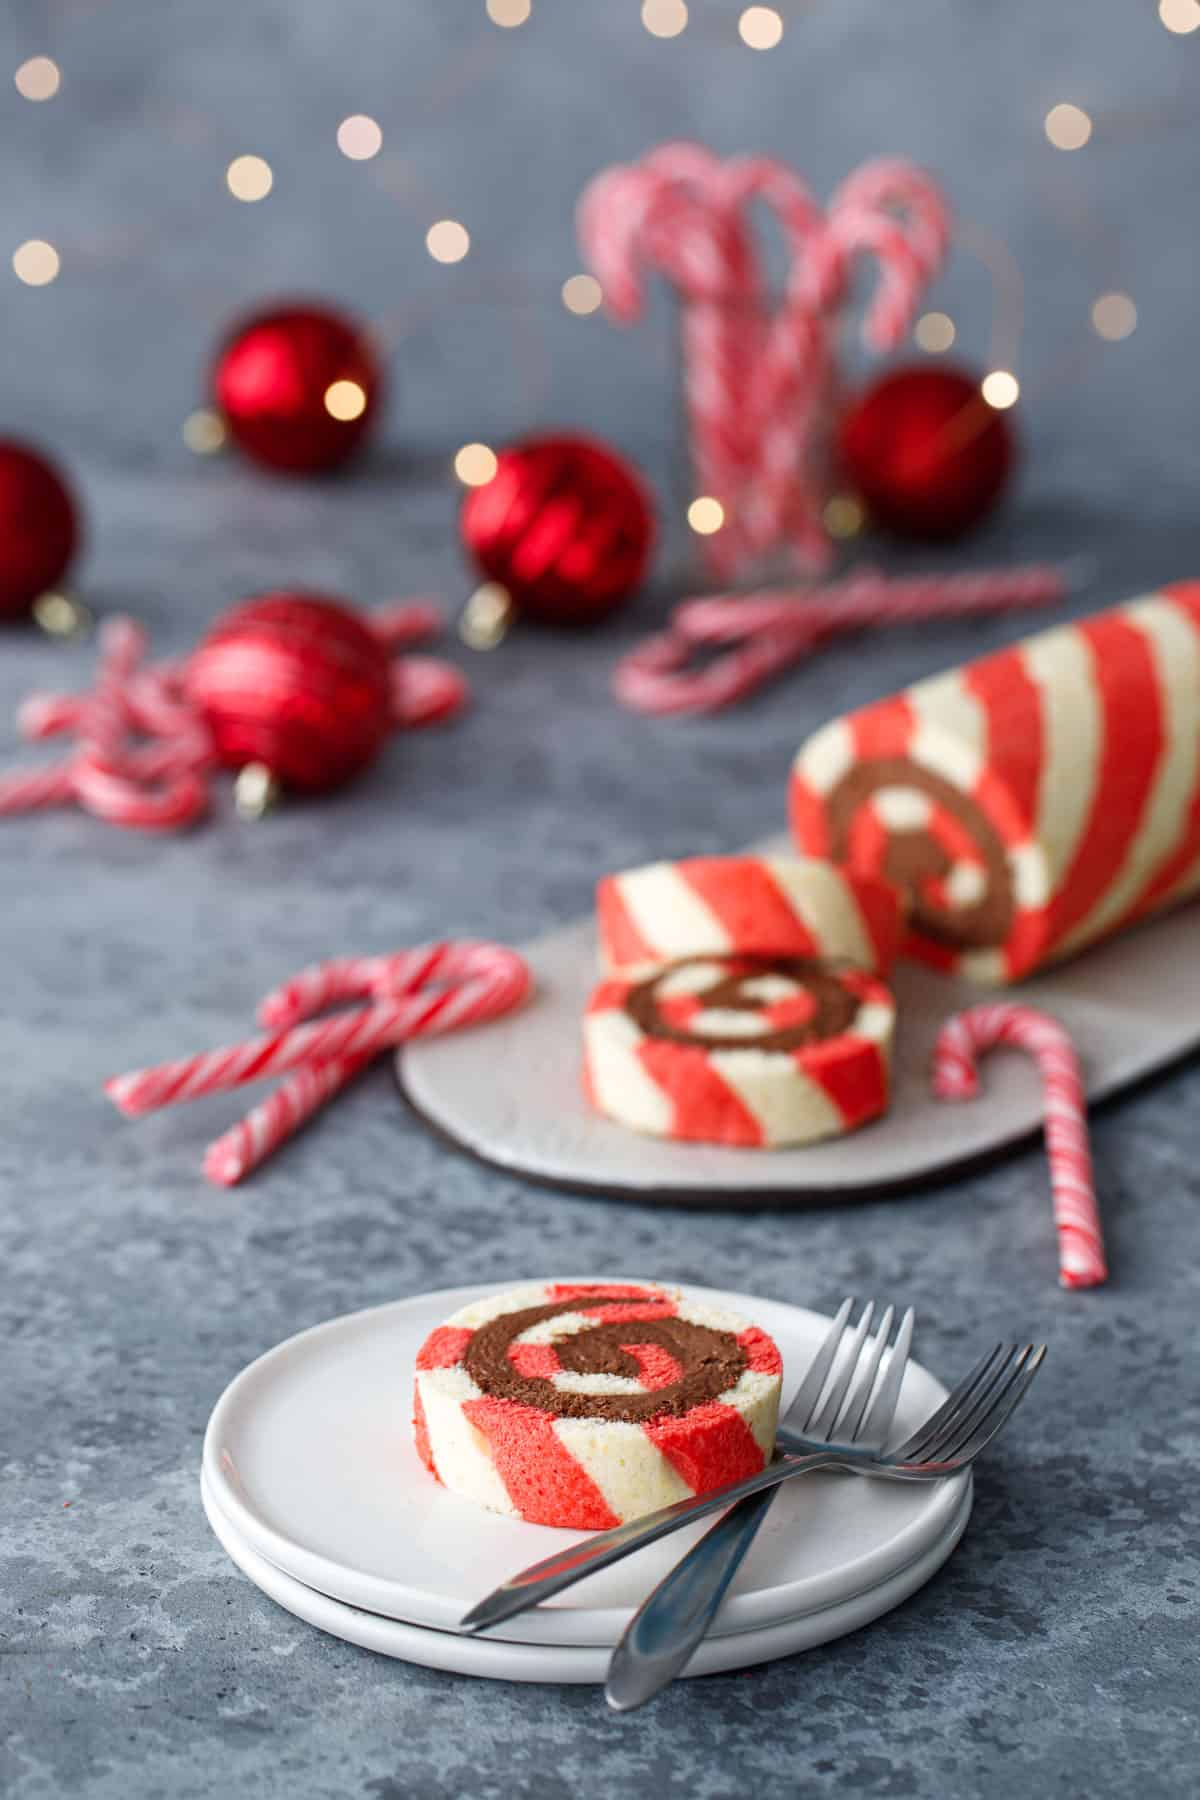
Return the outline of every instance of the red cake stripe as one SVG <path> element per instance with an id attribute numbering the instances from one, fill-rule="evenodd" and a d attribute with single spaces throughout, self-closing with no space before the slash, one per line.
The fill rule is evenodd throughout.
<path id="1" fill-rule="evenodd" d="M 767 1334 L 758 1326 L 749 1326 L 737 1336 L 737 1343 L 747 1352 L 748 1366 L 751 1371 L 771 1375 L 782 1374 L 782 1361 L 778 1348 Z"/>
<path id="2" fill-rule="evenodd" d="M 1165 740 L 1162 702 L 1152 656 L 1143 633 L 1119 615 L 1109 614 L 1081 623 L 1077 628 L 1091 652 L 1103 723 L 1098 772 L 1088 819 L 1071 865 L 1050 906 L 1050 932 L 1052 945 L 1065 936 L 1101 897 L 1118 872 L 1143 816 Z"/>
<path id="3" fill-rule="evenodd" d="M 1200 859 L 1200 766 L 1198 764 L 1194 789 L 1179 843 L 1164 862 L 1155 870 L 1119 922 L 1117 928 L 1131 922 L 1169 896 Z M 1179 583 L 1162 590 L 1200 635 L 1200 583 Z"/>
<path id="4" fill-rule="evenodd" d="M 852 731 L 855 760 L 870 760 L 879 758 L 902 757 L 907 754 L 918 723 L 911 707 L 904 695 L 895 695 L 855 714 L 847 721 Z"/>
<path id="5" fill-rule="evenodd" d="M 677 1302 L 668 1297 L 637 1302 L 590 1304 L 579 1308 L 587 1317 L 601 1324 L 633 1322 L 675 1317 L 678 1310 Z"/>
<path id="6" fill-rule="evenodd" d="M 670 1386 L 682 1378 L 685 1371 L 682 1365 L 661 1345 L 643 1343 L 623 1343 L 620 1347 L 638 1363 L 639 1378 L 645 1388 L 652 1391 Z"/>
<path id="7" fill-rule="evenodd" d="M 605 1530 L 619 1523 L 600 1490 L 558 1438 L 550 1417 L 517 1401 L 485 1397 L 464 1402 L 462 1412 L 487 1440 L 495 1466 L 519 1515 L 530 1522 L 552 1524 L 567 1516 L 581 1529 Z"/>
<path id="8" fill-rule="evenodd" d="M 549 1379 L 561 1370 L 562 1365 L 557 1351 L 552 1344 L 514 1343 L 508 1347 L 507 1355 L 509 1360 L 521 1376 L 532 1379 Z"/>
<path id="9" fill-rule="evenodd" d="M 734 879 L 727 859 L 700 858 L 690 861 L 679 871 L 721 924 L 733 946 L 740 949 L 791 954 L 820 954 L 820 945 L 806 929 L 792 902 L 784 895 L 763 864 L 751 858 L 738 859 Z"/>
<path id="10" fill-rule="evenodd" d="M 546 1300 L 554 1302 L 565 1300 L 586 1299 L 598 1301 L 608 1299 L 637 1299 L 658 1298 L 651 1289 L 636 1285 L 592 1283 L 586 1284 L 559 1283 L 547 1285 Z M 622 998 L 627 990 L 627 983 L 612 983 Z"/>
<path id="11" fill-rule="evenodd" d="M 1043 721 L 1039 688 L 1028 672 L 1020 652 L 1016 648 L 994 654 L 964 669 L 964 687 L 977 701 L 985 715 L 989 758 L 995 756 L 998 745 L 1003 747 L 1005 782 L 1027 834 L 1036 820 L 1040 778 L 1045 754 Z"/>
<path id="12" fill-rule="evenodd" d="M 674 1107 L 673 1135 L 682 1139 L 712 1140 L 757 1147 L 763 1143 L 762 1129 L 757 1119 L 711 1065 L 707 1050 L 646 1038 L 638 1046 L 638 1056 L 647 1073 L 669 1097 Z"/>
<path id="13" fill-rule="evenodd" d="M 839 1039 L 831 1039 L 805 1046 L 794 1053 L 799 1066 L 822 1090 L 841 1115 L 848 1130 L 876 1117 L 884 1110 L 888 1089 L 888 1070 L 877 1044 L 849 1033 Z M 846 1054 L 851 1043 L 855 1048 L 856 1054 Z"/>
<path id="14" fill-rule="evenodd" d="M 414 1402 L 413 1425 L 415 1446 L 421 1461 L 434 1477 L 440 1480 L 433 1456 L 426 1417 L 418 1385 L 414 1384 Z"/>
<path id="15" fill-rule="evenodd" d="M 453 1367 L 461 1361 L 463 1353 L 473 1334 L 469 1328 L 442 1324 L 434 1330 L 425 1341 L 417 1355 L 416 1366 L 418 1370 Z"/>
<path id="16" fill-rule="evenodd" d="M 643 1430 L 693 1492 L 712 1489 L 751 1475 L 764 1466 L 764 1456 L 748 1425 L 734 1409 L 716 1400 L 692 1408 L 683 1419 L 668 1415 L 646 1421 Z"/>
<path id="17" fill-rule="evenodd" d="M 793 839 L 801 851 L 812 856 L 827 857 L 831 854 L 831 838 L 828 818 L 823 797 L 814 791 L 795 771 L 790 778 L 788 797 L 789 824 Z"/>

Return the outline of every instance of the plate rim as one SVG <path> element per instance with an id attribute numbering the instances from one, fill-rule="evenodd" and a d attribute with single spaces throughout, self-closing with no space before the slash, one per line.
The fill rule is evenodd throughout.
<path id="1" fill-rule="evenodd" d="M 319 1338 L 354 1329 L 380 1315 L 437 1303 L 439 1317 L 486 1295 L 504 1292 L 515 1283 L 502 1280 L 426 1291 L 335 1316 L 295 1332 L 250 1361 L 226 1384 L 212 1410 L 204 1435 L 201 1464 L 223 1513 L 253 1549 L 284 1574 L 337 1602 L 426 1629 L 452 1631 L 457 1620 L 447 1605 L 422 1606 L 420 1592 L 407 1584 L 393 1583 L 301 1545 L 257 1515 L 224 1468 L 220 1442 L 228 1419 L 253 1381 Z M 802 1616 L 870 1590 L 919 1555 L 923 1546 L 935 1540 L 955 1505 L 954 1492 L 970 1484 L 970 1473 L 932 1486 L 932 1504 L 900 1530 L 887 1546 L 878 1546 L 857 1565 L 862 1574 L 849 1588 L 826 1573 L 728 1598 L 723 1606 L 718 1637 L 762 1628 L 784 1616 Z M 613 1644 L 633 1615 L 634 1607 L 577 1607 L 564 1604 L 511 1620 L 505 1641 L 547 1644 L 546 1629 L 552 1623 L 554 1645 Z M 828 1323 L 827 1316 L 792 1302 L 689 1283 L 669 1283 L 694 1296 L 755 1318 L 762 1307 L 779 1308 Z M 405 1616 L 394 1609 L 398 1602 L 378 1603 L 381 1587 L 418 1597 Z M 945 1385 L 915 1358 L 912 1363 L 944 1398 Z M 533 1280 L 573 1281 L 597 1279 L 594 1274 L 529 1277 Z M 768 1597 L 799 1588 L 805 1592 L 782 1604 Z M 603 1277 L 609 1281 L 664 1279 L 616 1274 Z M 896 1561 L 897 1546 L 909 1548 L 900 1563 Z"/>
<path id="2" fill-rule="evenodd" d="M 531 1643 L 445 1631 L 372 1613 L 310 1588 L 269 1561 L 239 1535 L 210 1492 L 202 1472 L 200 1484 L 202 1506 L 215 1537 L 238 1571 L 271 1601 L 307 1625 L 368 1650 L 422 1666 L 481 1678 L 544 1684 L 598 1685 L 605 1680 L 612 1646 Z M 682 1675 L 684 1679 L 737 1670 L 808 1650 L 872 1623 L 908 1600 L 939 1572 L 960 1543 L 973 1511 L 973 1487 L 969 1486 L 941 1536 L 885 1582 L 831 1606 L 748 1631 L 707 1637 Z"/>

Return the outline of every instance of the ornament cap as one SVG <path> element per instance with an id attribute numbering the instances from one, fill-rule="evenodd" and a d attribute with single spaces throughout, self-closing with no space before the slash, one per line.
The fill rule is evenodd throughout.
<path id="1" fill-rule="evenodd" d="M 461 614 L 458 625 L 459 636 L 468 647 L 481 651 L 491 650 L 499 645 L 507 635 L 513 620 L 515 609 L 511 592 L 499 582 L 490 581 L 482 584 L 471 596 Z"/>
<path id="2" fill-rule="evenodd" d="M 262 762 L 252 762 L 243 766 L 236 776 L 234 784 L 234 804 L 239 817 L 248 821 L 255 821 L 264 817 L 278 805 L 282 795 L 282 785 L 276 775 Z"/>
<path id="3" fill-rule="evenodd" d="M 33 603 L 32 612 L 35 623 L 47 636 L 64 639 L 84 635 L 94 627 L 94 617 L 89 608 L 75 596 L 58 590 L 51 590 L 40 595 Z"/>

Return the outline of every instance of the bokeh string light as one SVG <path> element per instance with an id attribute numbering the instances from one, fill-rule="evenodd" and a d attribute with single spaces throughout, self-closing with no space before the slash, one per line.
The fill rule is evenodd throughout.
<path id="1" fill-rule="evenodd" d="M 981 250 L 982 235 L 967 225 L 960 234 L 960 246 L 983 257 L 996 288 L 997 320 L 980 390 L 989 404 L 1002 410 L 1015 404 L 1021 390 L 1017 375 L 1021 334 L 1020 275 L 1006 246 L 997 241 Z M 531 0 L 485 0 L 483 36 L 456 51 L 441 80 L 424 84 L 419 111 L 460 98 L 466 83 L 477 81 L 491 60 L 485 43 L 530 22 Z M 348 161 L 376 164 L 383 187 L 414 205 L 411 165 L 382 155 L 385 131 L 379 121 L 365 113 L 351 113 L 336 128 L 336 148 Z M 1123 114 L 1090 112 L 1074 100 L 1060 100 L 1047 109 L 1042 123 L 1045 139 L 1055 150 L 1073 152 L 1120 134 Z M 1137 306 L 1132 296 L 1116 286 L 1096 293 L 1087 311 L 1092 343 L 1120 344 L 1137 329 Z M 721 31 L 728 34 L 732 15 L 740 43 L 757 51 L 777 47 L 786 32 L 782 13 L 770 5 L 752 5 L 726 13 Z M 57 280 L 63 265 L 59 247 L 36 236 L 18 245 L 10 257 L 15 278 L 27 288 L 45 287 Z M 259 202 L 272 192 L 276 173 L 261 154 L 236 155 L 224 170 L 228 193 L 243 203 Z M 21 98 L 38 104 L 57 97 L 64 80 L 59 63 L 45 54 L 29 55 L 14 71 L 14 85 Z M 651 36 L 667 40 L 679 38 L 692 21 L 684 0 L 632 0 L 634 21 Z M 424 232 L 429 257 L 446 266 L 461 262 L 472 249 L 470 232 L 457 218 L 434 218 Z M 942 356 L 956 344 L 960 329 L 948 314 L 933 309 L 917 319 L 912 341 L 929 356 Z M 182 427 L 184 443 L 197 454 L 210 454 L 224 446 L 225 432 L 220 416 L 202 407 L 188 416 Z M 594 277 L 580 272 L 562 278 L 558 294 L 565 311 L 582 318 L 598 312 L 604 297 Z M 1157 15 L 1164 30 L 1180 38 L 1200 30 L 1200 0 L 1158 0 Z M 456 473 L 467 486 L 488 479 L 489 447 L 465 444 L 455 460 Z M 365 402 L 353 383 L 333 383 L 325 400 L 334 418 L 354 419 Z M 700 495 L 688 507 L 688 523 L 702 535 L 722 528 L 711 496 Z M 67 245 L 72 270 L 113 259 L 114 251 Z M 506 283 L 513 307 L 523 304 L 528 289 L 516 278 Z M 1137 115 L 1141 124 L 1175 116 L 1168 106 Z M 833 535 L 842 535 L 849 521 L 839 516 L 828 524 Z M 854 504 L 836 495 L 830 507 Z M 188 126 L 189 141 L 195 141 L 195 120 Z"/>
<path id="2" fill-rule="evenodd" d="M 17 68 L 14 77 L 15 86 L 22 97 L 30 102 L 45 102 L 55 97 L 59 91 L 61 83 L 61 73 L 56 63 L 47 56 L 38 55 L 28 59 Z"/>
<path id="3" fill-rule="evenodd" d="M 231 194 L 242 203 L 254 203 L 262 200 L 270 193 L 274 183 L 273 171 L 264 158 L 254 154 L 243 154 L 234 158 L 229 164 L 226 171 L 226 183 Z"/>

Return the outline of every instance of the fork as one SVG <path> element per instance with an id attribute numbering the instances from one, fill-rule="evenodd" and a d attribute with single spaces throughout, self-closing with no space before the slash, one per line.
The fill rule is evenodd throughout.
<path id="1" fill-rule="evenodd" d="M 706 1634 L 732 1580 L 777 1495 L 777 1486 L 740 1499 L 685 1555 L 642 1604 L 616 1646 L 606 1681 L 606 1697 L 613 1710 L 626 1711 L 645 1703 L 680 1672 Z M 911 1347 L 915 1315 L 911 1308 L 904 1312 L 883 1380 L 876 1384 L 895 1318 L 895 1308 L 887 1305 L 873 1341 L 866 1342 L 876 1303 L 867 1303 L 853 1332 L 848 1325 L 855 1302 L 849 1297 L 842 1304 L 776 1434 L 776 1450 L 800 1455 L 831 1444 L 852 1445 L 874 1456 L 882 1455 L 892 1426 Z M 826 1383 L 848 1332 L 849 1348 L 825 1395 Z"/>
<path id="2" fill-rule="evenodd" d="M 709 1493 L 692 1496 L 606 1532 L 587 1537 L 512 1577 L 464 1615 L 457 1629 L 471 1633 L 495 1626 L 538 1604 L 594 1572 L 704 1516 L 723 1510 L 746 1495 L 764 1491 L 812 1469 L 834 1467 L 885 1479 L 927 1481 L 953 1476 L 969 1466 L 1001 1429 L 1030 1386 L 1045 1358 L 1045 1346 L 997 1344 L 984 1356 L 927 1421 L 900 1448 L 877 1457 L 854 1446 L 830 1445 L 809 1454 L 784 1454 L 753 1475 Z"/>

